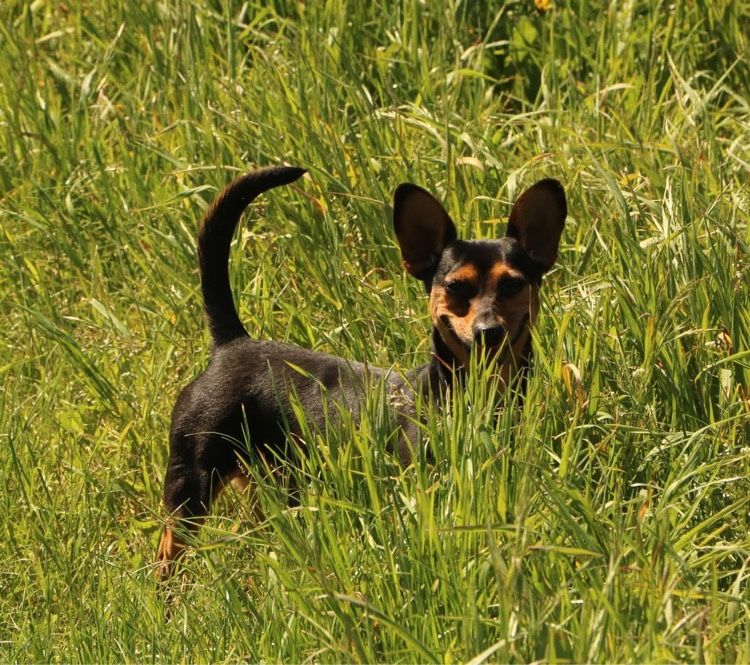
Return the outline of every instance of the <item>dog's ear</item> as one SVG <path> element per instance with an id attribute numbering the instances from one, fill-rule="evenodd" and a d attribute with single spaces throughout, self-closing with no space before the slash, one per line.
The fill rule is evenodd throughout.
<path id="1" fill-rule="evenodd" d="M 546 273 L 557 260 L 559 242 L 567 213 L 567 204 L 563 186 L 556 179 L 543 179 L 526 190 L 517 200 L 511 213 L 506 235 L 516 239 L 529 255 Z"/>
<path id="2" fill-rule="evenodd" d="M 404 265 L 410 274 L 422 280 L 428 280 L 433 276 L 444 249 L 457 238 L 455 226 L 450 217 L 441 204 L 430 194 L 419 186 L 409 183 L 400 184 L 394 194 L 394 228 L 401 250 Z"/>

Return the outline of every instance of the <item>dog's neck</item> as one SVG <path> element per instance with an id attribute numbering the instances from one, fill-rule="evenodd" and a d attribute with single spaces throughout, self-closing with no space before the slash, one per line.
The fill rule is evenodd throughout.
<path id="1" fill-rule="evenodd" d="M 445 342 L 437 329 L 433 327 L 432 332 L 432 356 L 429 365 L 435 365 L 441 379 L 445 382 L 449 383 L 455 378 L 463 381 L 465 376 L 465 370 L 462 364 Z"/>
<path id="2" fill-rule="evenodd" d="M 428 395 L 437 401 L 441 401 L 447 390 L 454 382 L 458 385 L 462 385 L 466 378 L 466 369 L 443 340 L 437 329 L 433 327 L 432 334 L 432 356 L 429 363 L 416 370 L 416 381 L 417 385 L 424 395 Z M 515 371 L 516 375 L 521 375 L 521 391 L 525 392 L 526 375 L 532 353 L 531 337 L 529 336 L 522 355 L 519 360 Z"/>

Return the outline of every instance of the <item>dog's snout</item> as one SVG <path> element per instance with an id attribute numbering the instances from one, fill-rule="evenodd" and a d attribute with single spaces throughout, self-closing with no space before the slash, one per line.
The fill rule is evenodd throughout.
<path id="1" fill-rule="evenodd" d="M 489 347 L 499 346 L 503 341 L 506 335 L 504 327 L 495 323 L 489 324 L 477 324 L 474 328 L 474 343 Z"/>

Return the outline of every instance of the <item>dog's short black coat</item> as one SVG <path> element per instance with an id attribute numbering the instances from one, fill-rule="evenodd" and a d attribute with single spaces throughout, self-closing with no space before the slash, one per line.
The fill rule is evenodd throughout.
<path id="1" fill-rule="evenodd" d="M 398 404 L 396 421 L 400 430 L 396 452 L 403 466 L 409 465 L 417 433 L 409 411 L 416 390 L 429 400 L 438 402 L 448 386 L 462 374 L 472 349 L 482 349 L 484 357 L 494 357 L 504 386 L 526 366 L 531 349 L 530 329 L 538 310 L 538 291 L 543 274 L 554 265 L 567 211 L 565 195 L 560 183 L 549 178 L 538 182 L 518 198 L 511 214 L 505 238 L 491 241 L 459 241 L 453 222 L 437 200 L 415 184 L 401 184 L 394 194 L 394 226 L 406 270 L 423 282 L 430 296 L 433 354 L 429 363 L 404 375 L 281 343 L 251 339 L 242 324 L 233 302 L 228 271 L 230 242 L 243 211 L 253 199 L 268 189 L 293 182 L 306 172 L 301 168 L 275 167 L 258 170 L 236 179 L 215 199 L 200 228 L 198 243 L 202 294 L 213 345 L 209 366 L 179 396 L 172 417 L 169 460 L 165 480 L 164 503 L 171 516 L 162 536 L 157 557 L 159 577 L 168 578 L 186 542 L 179 532 L 196 528 L 225 484 L 244 480 L 243 464 L 249 458 L 243 442 L 249 440 L 254 449 L 283 451 L 288 437 L 300 433 L 289 403 L 292 393 L 309 423 L 323 425 L 328 404 L 342 405 L 356 415 L 371 381 L 383 381 Z"/>

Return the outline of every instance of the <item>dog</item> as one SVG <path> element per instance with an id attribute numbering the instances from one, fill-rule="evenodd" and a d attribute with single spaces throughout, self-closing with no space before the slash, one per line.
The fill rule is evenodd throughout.
<path id="1" fill-rule="evenodd" d="M 328 413 L 326 405 L 339 403 L 357 414 L 370 381 L 381 380 L 400 405 L 397 422 L 401 431 L 395 451 L 403 467 L 412 463 L 417 430 L 410 408 L 418 391 L 428 402 L 439 403 L 451 385 L 459 385 L 473 352 L 492 359 L 499 369 L 501 390 L 528 366 L 531 350 L 531 328 L 537 316 L 542 277 L 555 263 L 567 212 L 565 190 L 556 179 L 542 179 L 523 193 L 512 208 L 505 237 L 498 240 L 459 240 L 454 222 L 436 198 L 416 184 L 401 183 L 394 192 L 394 228 L 406 271 L 422 282 L 429 296 L 433 353 L 429 363 L 400 377 L 392 372 L 290 345 L 251 338 L 240 320 L 233 301 L 228 270 L 231 239 L 244 209 L 264 191 L 294 182 L 305 173 L 304 169 L 282 166 L 257 170 L 237 178 L 218 195 L 199 228 L 198 245 L 200 276 L 205 311 L 212 341 L 209 367 L 181 392 L 173 412 L 163 502 L 170 515 L 160 539 L 156 565 L 158 578 L 170 578 L 176 561 L 186 548 L 186 534 L 196 530 L 223 487 L 230 483 L 241 486 L 248 484 L 245 469 L 250 457 L 246 441 L 262 456 L 263 450 L 282 451 L 290 436 L 300 435 L 290 403 L 293 394 L 308 423 L 322 426 Z"/>

